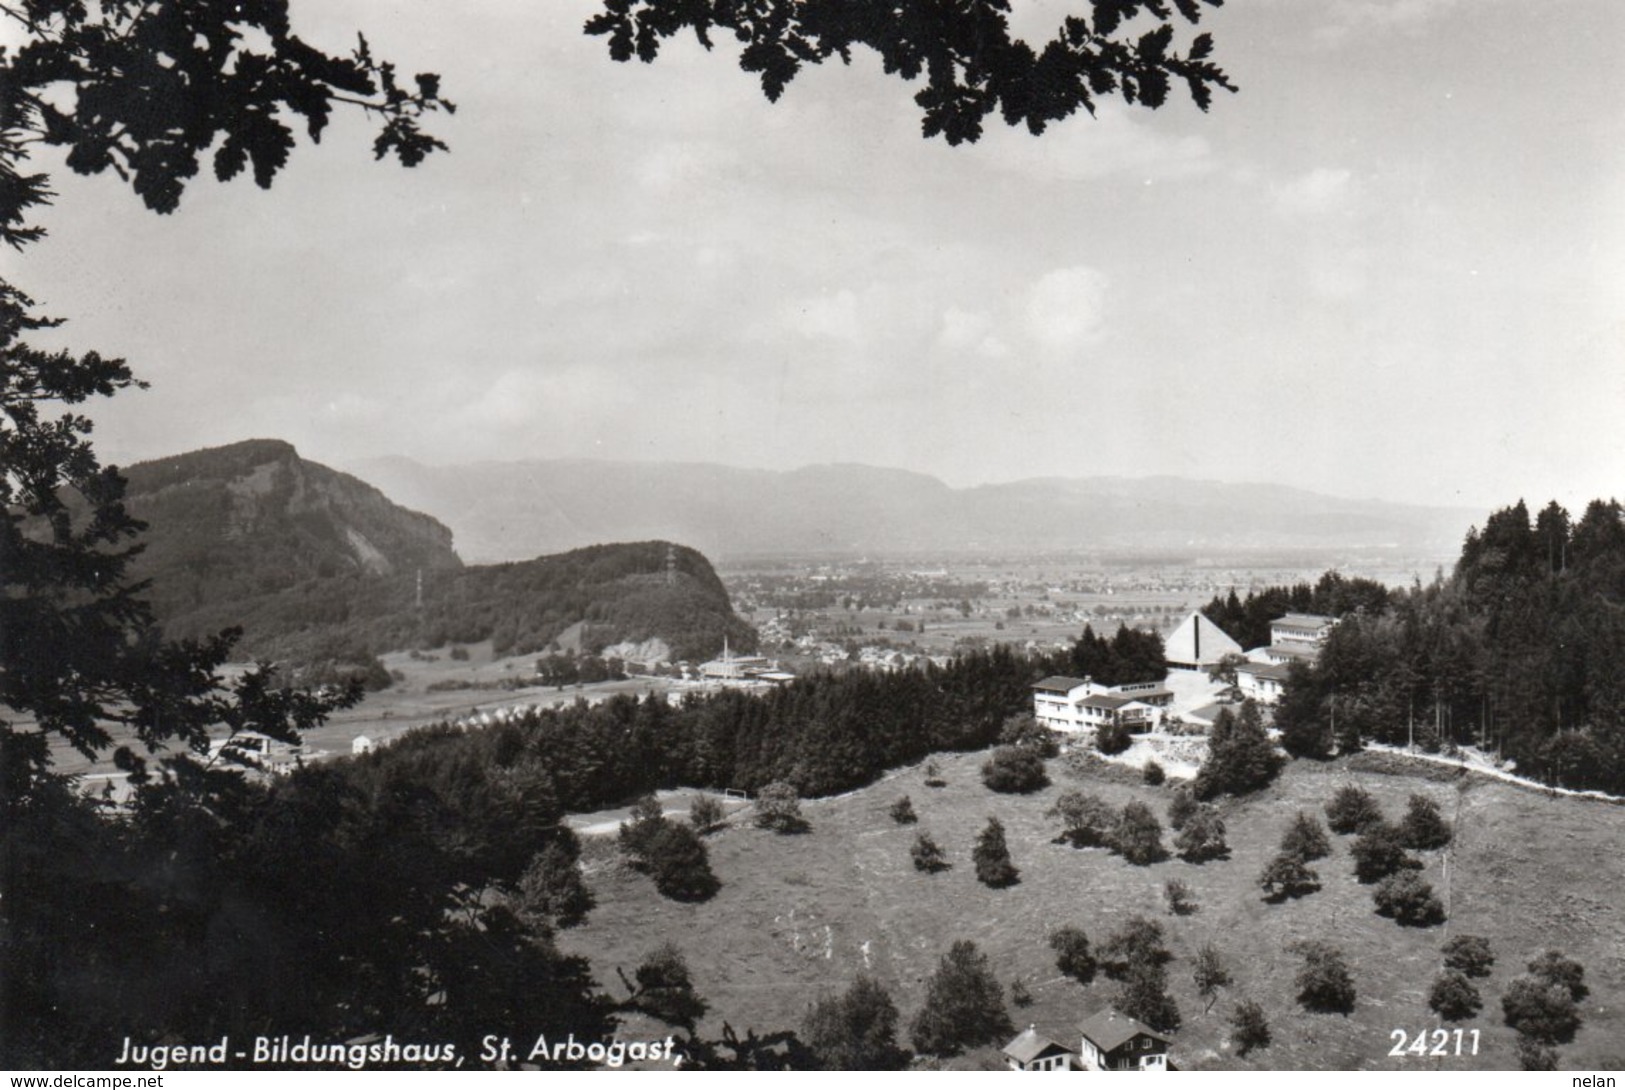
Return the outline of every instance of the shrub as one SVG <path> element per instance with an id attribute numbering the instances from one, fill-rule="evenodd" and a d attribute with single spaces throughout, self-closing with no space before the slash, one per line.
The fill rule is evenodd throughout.
<path id="1" fill-rule="evenodd" d="M 1049 943 L 1056 954 L 1056 966 L 1061 973 L 1085 985 L 1091 983 L 1096 975 L 1097 963 L 1091 951 L 1089 941 L 1084 931 L 1078 927 L 1065 926 L 1050 934 Z"/>
<path id="2" fill-rule="evenodd" d="M 1496 961 L 1487 938 L 1469 935 L 1458 935 L 1445 943 L 1442 950 L 1446 967 L 1459 971 L 1468 977 L 1487 977 Z"/>
<path id="3" fill-rule="evenodd" d="M 1444 819 L 1436 803 L 1425 796 L 1414 794 L 1409 797 L 1407 812 L 1400 824 L 1399 830 L 1403 847 L 1415 850 L 1426 850 L 1442 848 L 1450 842 L 1452 835 L 1449 823 Z"/>
<path id="4" fill-rule="evenodd" d="M 725 809 L 721 801 L 713 796 L 701 794 L 694 797 L 689 807 L 689 821 L 698 833 L 704 834 L 716 830 L 723 825 L 725 817 Z"/>
<path id="5" fill-rule="evenodd" d="M 803 1029 L 803 1038 L 823 1069 L 860 1071 L 897 1070 L 906 1067 L 909 1057 L 897 1044 L 895 1036 L 900 1013 L 882 985 L 861 974 L 841 996 L 820 998 L 809 1013 Z"/>
<path id="6" fill-rule="evenodd" d="M 1304 963 L 1295 980 L 1300 1004 L 1312 1011 L 1348 1014 L 1354 1009 L 1356 998 L 1355 988 L 1342 953 L 1328 944 L 1315 941 L 1306 941 L 1293 944 L 1292 949 L 1303 957 Z"/>
<path id="7" fill-rule="evenodd" d="M 1317 873 L 1296 856 L 1283 852 L 1273 858 L 1260 875 L 1257 883 L 1264 891 L 1264 899 L 1272 903 L 1279 903 L 1290 898 L 1298 898 L 1317 891 L 1320 887 Z"/>
<path id="8" fill-rule="evenodd" d="M 645 866 L 653 878 L 657 889 L 663 896 L 680 901 L 699 901 L 709 899 L 721 886 L 709 866 L 708 855 L 704 844 L 691 827 L 663 820 L 661 827 L 649 843 Z"/>
<path id="9" fill-rule="evenodd" d="M 1182 1020 L 1176 1004 L 1166 989 L 1166 973 L 1160 965 L 1134 967 L 1127 975 L 1116 997 L 1117 1008 L 1123 1013 L 1163 1032 L 1172 1032 L 1178 1029 Z"/>
<path id="10" fill-rule="evenodd" d="M 988 966 L 988 960 L 971 941 L 954 942 L 928 983 L 923 1006 L 911 1023 L 910 1034 L 916 1049 L 925 1054 L 951 1055 L 964 1049 L 1004 1041 L 1014 1030 L 1004 1006 L 1001 987 Z"/>
<path id="11" fill-rule="evenodd" d="M 707 1011 L 707 1005 L 695 992 L 685 958 L 673 943 L 667 942 L 651 952 L 634 972 L 636 984 L 631 1001 L 632 1006 L 666 1022 L 693 1030 L 698 1020 Z"/>
<path id="12" fill-rule="evenodd" d="M 1542 1044 L 1530 1035 L 1520 1033 L 1516 1040 L 1516 1051 L 1521 1069 L 1528 1071 L 1556 1071 L 1557 1055 L 1554 1049 Z"/>
<path id="13" fill-rule="evenodd" d="M 1019 1008 L 1026 1008 L 1031 1006 L 1034 1000 L 1029 990 L 1022 980 L 1016 979 L 1011 982 L 1010 989 L 1011 1001 L 1013 1005 Z"/>
<path id="14" fill-rule="evenodd" d="M 1462 972 L 1452 969 L 1446 969 L 1437 976 L 1430 990 L 1428 1006 L 1445 1021 L 1463 1021 L 1476 1015 L 1482 1009 L 1482 1000 L 1476 988 Z"/>
<path id="15" fill-rule="evenodd" d="M 940 768 L 936 761 L 932 760 L 927 762 L 923 769 L 925 786 L 939 788 L 945 786 L 947 782 L 940 776 Z"/>
<path id="16" fill-rule="evenodd" d="M 1379 881 L 1403 869 L 1420 869 L 1420 863 L 1406 855 L 1397 830 L 1385 823 L 1377 823 L 1366 828 L 1356 840 L 1351 849 L 1351 855 L 1355 862 L 1355 873 L 1359 882 L 1368 884 Z"/>
<path id="17" fill-rule="evenodd" d="M 1019 872 L 1012 862 L 1008 850 L 1002 825 L 996 818 L 990 817 L 986 826 L 976 842 L 972 855 L 978 880 L 989 887 L 1000 888 L 1015 884 L 1019 879 Z"/>
<path id="18" fill-rule="evenodd" d="M 894 803 L 889 810 L 889 814 L 896 824 L 911 824 L 916 823 L 918 819 L 908 796 L 903 796 Z"/>
<path id="19" fill-rule="evenodd" d="M 1373 797 L 1362 788 L 1352 785 L 1345 785 L 1339 789 L 1325 805 L 1328 826 L 1334 833 L 1345 835 L 1363 832 L 1367 827 L 1383 822 L 1381 810 Z"/>
<path id="20" fill-rule="evenodd" d="M 1232 978 L 1219 952 L 1212 944 L 1208 943 L 1201 948 L 1193 962 L 1192 969 L 1192 980 L 1200 996 L 1208 1001 L 1204 1013 L 1211 1011 L 1219 989 L 1228 986 L 1232 983 Z"/>
<path id="21" fill-rule="evenodd" d="M 1001 729 L 998 741 L 1001 745 L 1017 746 L 1031 749 L 1044 759 L 1058 756 L 1060 746 L 1060 738 L 1057 732 L 1040 724 L 1031 714 L 1013 716 L 1006 720 Z"/>
<path id="22" fill-rule="evenodd" d="M 1117 755 L 1127 750 L 1132 745 L 1132 736 L 1127 725 L 1116 722 L 1109 722 L 1099 727 L 1096 734 L 1095 744 L 1098 751 L 1107 756 Z"/>
<path id="23" fill-rule="evenodd" d="M 911 855 L 916 869 L 928 873 L 935 873 L 947 869 L 952 865 L 947 861 L 945 851 L 930 837 L 924 833 L 919 833 L 911 850 Z"/>
<path id="24" fill-rule="evenodd" d="M 1142 916 L 1135 916 L 1128 919 L 1121 928 L 1110 937 L 1100 951 L 1100 965 L 1109 978 L 1123 981 L 1136 968 L 1153 967 L 1160 968 L 1173 958 L 1166 947 L 1164 931 L 1160 923 Z"/>
<path id="25" fill-rule="evenodd" d="M 1182 858 L 1189 862 L 1197 864 L 1227 856 L 1230 852 L 1225 838 L 1226 828 L 1214 807 L 1203 805 L 1190 818 L 1175 840 L 1175 847 Z"/>
<path id="26" fill-rule="evenodd" d="M 560 844 L 552 844 L 535 856 L 519 879 L 514 900 L 516 914 L 529 922 L 568 928 L 581 924 L 595 904 L 595 899 L 585 884 L 575 860 Z"/>
<path id="27" fill-rule="evenodd" d="M 1162 765 L 1154 760 L 1149 760 L 1144 767 L 1142 772 L 1143 780 L 1148 786 L 1161 786 L 1166 781 L 1166 773 Z"/>
<path id="28" fill-rule="evenodd" d="M 1117 823 L 1118 815 L 1111 807 L 1097 796 L 1070 791 L 1061 795 L 1045 816 L 1051 818 L 1060 818 L 1065 825 L 1062 837 L 1076 848 L 1108 846 Z"/>
<path id="29" fill-rule="evenodd" d="M 1584 969 L 1579 963 L 1549 949 L 1527 964 L 1529 972 L 1547 983 L 1564 988 L 1575 1002 L 1581 1002 L 1589 993 L 1589 988 L 1583 983 Z"/>
<path id="30" fill-rule="evenodd" d="M 1245 1056 L 1254 1050 L 1268 1047 L 1271 1041 L 1271 1034 L 1263 1007 L 1252 999 L 1239 1001 L 1230 1018 L 1238 1056 Z"/>
<path id="31" fill-rule="evenodd" d="M 762 787 L 757 796 L 755 822 L 758 827 L 772 830 L 782 835 L 804 833 L 809 827 L 799 810 L 799 794 L 793 785 L 782 781 L 777 781 Z"/>
<path id="32" fill-rule="evenodd" d="M 1185 824 L 1200 806 L 1188 786 L 1183 785 L 1175 789 L 1168 808 L 1169 827 L 1176 831 L 1182 830 Z"/>
<path id="33" fill-rule="evenodd" d="M 1035 749 L 1017 746 L 999 746 L 982 766 L 981 773 L 985 785 L 993 791 L 1010 794 L 1029 794 L 1049 784 L 1043 759 Z"/>
<path id="34" fill-rule="evenodd" d="M 657 798 L 652 794 L 639 797 L 632 806 L 628 819 L 620 825 L 618 836 L 618 845 L 623 854 L 636 866 L 649 858 L 651 841 L 666 823 L 661 806 Z"/>
<path id="35" fill-rule="evenodd" d="M 1126 804 L 1112 836 L 1112 848 L 1129 862 L 1136 865 L 1148 865 L 1165 859 L 1167 854 L 1161 842 L 1161 826 L 1149 808 L 1143 803 L 1135 801 Z"/>
<path id="36" fill-rule="evenodd" d="M 1180 879 L 1169 879 L 1164 886 L 1165 899 L 1171 913 L 1177 916 L 1187 916 L 1195 913 L 1198 907 L 1187 884 Z"/>
<path id="37" fill-rule="evenodd" d="M 1568 989 L 1563 986 L 1532 975 L 1524 975 L 1513 980 L 1502 996 L 1502 1009 L 1505 1022 L 1508 1026 L 1542 1044 L 1549 1045 L 1571 1041 L 1580 1023 L 1579 1011 Z"/>
<path id="38" fill-rule="evenodd" d="M 1403 926 L 1425 927 L 1443 923 L 1445 912 L 1431 885 L 1414 870 L 1401 870 L 1385 878 L 1373 891 L 1373 898 L 1379 914 L 1394 919 Z"/>
<path id="39" fill-rule="evenodd" d="M 1302 811 L 1298 811 L 1282 838 L 1280 846 L 1281 852 L 1295 857 L 1305 864 L 1330 855 L 1330 844 L 1325 830 L 1316 818 Z"/>

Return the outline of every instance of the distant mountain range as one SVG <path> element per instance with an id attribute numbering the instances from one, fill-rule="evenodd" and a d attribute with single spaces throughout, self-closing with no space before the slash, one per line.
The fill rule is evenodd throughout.
<path id="1" fill-rule="evenodd" d="M 547 556 L 532 548 L 525 562 L 466 567 L 454 549 L 452 532 L 436 518 L 400 506 L 366 482 L 302 458 L 289 443 L 255 440 L 125 467 L 127 508 L 150 525 L 131 575 L 151 582 L 146 596 L 171 637 L 202 637 L 234 624 L 244 627 L 243 652 L 280 659 L 349 661 L 390 650 L 492 640 L 500 653 L 525 653 L 546 648 L 567 631 L 591 651 L 613 643 L 661 640 L 679 657 L 702 659 L 720 650 L 725 636 L 738 648 L 754 646 L 755 632 L 733 613 L 726 591 L 703 554 L 661 541 L 603 544 Z"/>
<path id="2" fill-rule="evenodd" d="M 430 512 L 453 529 L 462 555 L 481 562 L 512 559 L 604 541 L 657 538 L 684 542 L 715 558 L 766 554 L 1194 550 L 1204 552 L 1385 547 L 1425 554 L 1454 555 L 1467 529 L 1487 512 L 1346 499 L 1275 485 L 1233 484 L 1168 477 L 1039 478 L 956 490 L 930 475 L 851 464 L 822 465 L 781 472 L 702 464 L 657 464 L 586 460 L 543 460 L 427 466 L 402 456 L 360 462 L 353 468 L 402 503 Z"/>

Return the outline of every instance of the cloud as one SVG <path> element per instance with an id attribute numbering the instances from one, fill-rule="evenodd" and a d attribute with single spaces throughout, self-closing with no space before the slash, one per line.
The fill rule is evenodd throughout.
<path id="1" fill-rule="evenodd" d="M 1024 316 L 1025 331 L 1043 350 L 1056 355 L 1067 354 L 1099 342 L 1105 334 L 1105 313 L 1108 279 L 1102 272 L 1086 266 L 1074 266 L 1050 271 L 1038 279 L 1028 291 Z"/>
<path id="2" fill-rule="evenodd" d="M 1038 178 L 1068 181 L 1091 181 L 1113 176 L 1125 176 L 1145 180 L 1166 180 L 1204 175 L 1218 166 L 1208 140 L 1198 136 L 1176 135 L 1158 128 L 1148 114 L 1145 121 L 1136 120 L 1129 108 L 1113 102 L 1102 102 L 1093 117 L 1082 111 L 1064 121 L 1052 124 L 1041 137 L 1034 137 L 1024 129 L 990 125 L 987 134 L 968 152 L 992 168 Z"/>
<path id="3" fill-rule="evenodd" d="M 1330 21 L 1315 31 L 1316 38 L 1328 44 L 1338 43 L 1357 31 L 1367 30 L 1415 33 L 1461 6 L 1461 0 L 1337 0 L 1329 9 Z"/>
<path id="4" fill-rule="evenodd" d="M 1353 212 L 1358 200 L 1358 187 L 1348 169 L 1319 167 L 1275 187 L 1272 194 L 1277 208 L 1288 215 L 1307 217 L 1318 217 Z"/>

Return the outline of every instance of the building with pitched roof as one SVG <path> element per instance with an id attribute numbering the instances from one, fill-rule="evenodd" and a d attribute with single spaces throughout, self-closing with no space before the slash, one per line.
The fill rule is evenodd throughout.
<path id="1" fill-rule="evenodd" d="M 1074 1070 L 1076 1065 L 1076 1052 L 1037 1030 L 1035 1024 L 1030 1026 L 1011 1041 L 1001 1050 L 1011 1070 L 1022 1071 L 1065 1071 Z"/>
<path id="2" fill-rule="evenodd" d="M 1085 1070 L 1116 1071 L 1167 1071 L 1169 1038 L 1141 1022 L 1108 1007 L 1088 1018 L 1079 1027 L 1081 1036 L 1080 1063 Z"/>
<path id="3" fill-rule="evenodd" d="M 1240 655 L 1244 649 L 1236 641 L 1200 612 L 1191 613 L 1165 640 L 1165 660 L 1172 669 L 1202 670 L 1217 664 L 1227 655 Z"/>
<path id="4" fill-rule="evenodd" d="M 1288 664 L 1249 661 L 1239 664 L 1236 669 L 1237 685 L 1244 697 L 1252 699 L 1262 704 L 1275 705 L 1282 695 L 1289 671 Z"/>

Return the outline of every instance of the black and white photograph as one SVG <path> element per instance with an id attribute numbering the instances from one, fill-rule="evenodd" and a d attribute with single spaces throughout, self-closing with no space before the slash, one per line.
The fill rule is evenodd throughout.
<path id="1" fill-rule="evenodd" d="M 226 1072 L 395 1073 L 710 1071 L 1201 1072 L 1232 1085 L 1263 1072 L 1555 1072 L 1550 1085 L 1608 1087 L 1625 1063 L 1625 232 L 1625 4 L 1606 0 L 0 0 L 0 1066 L 14 1086 L 154 1089 Z"/>

